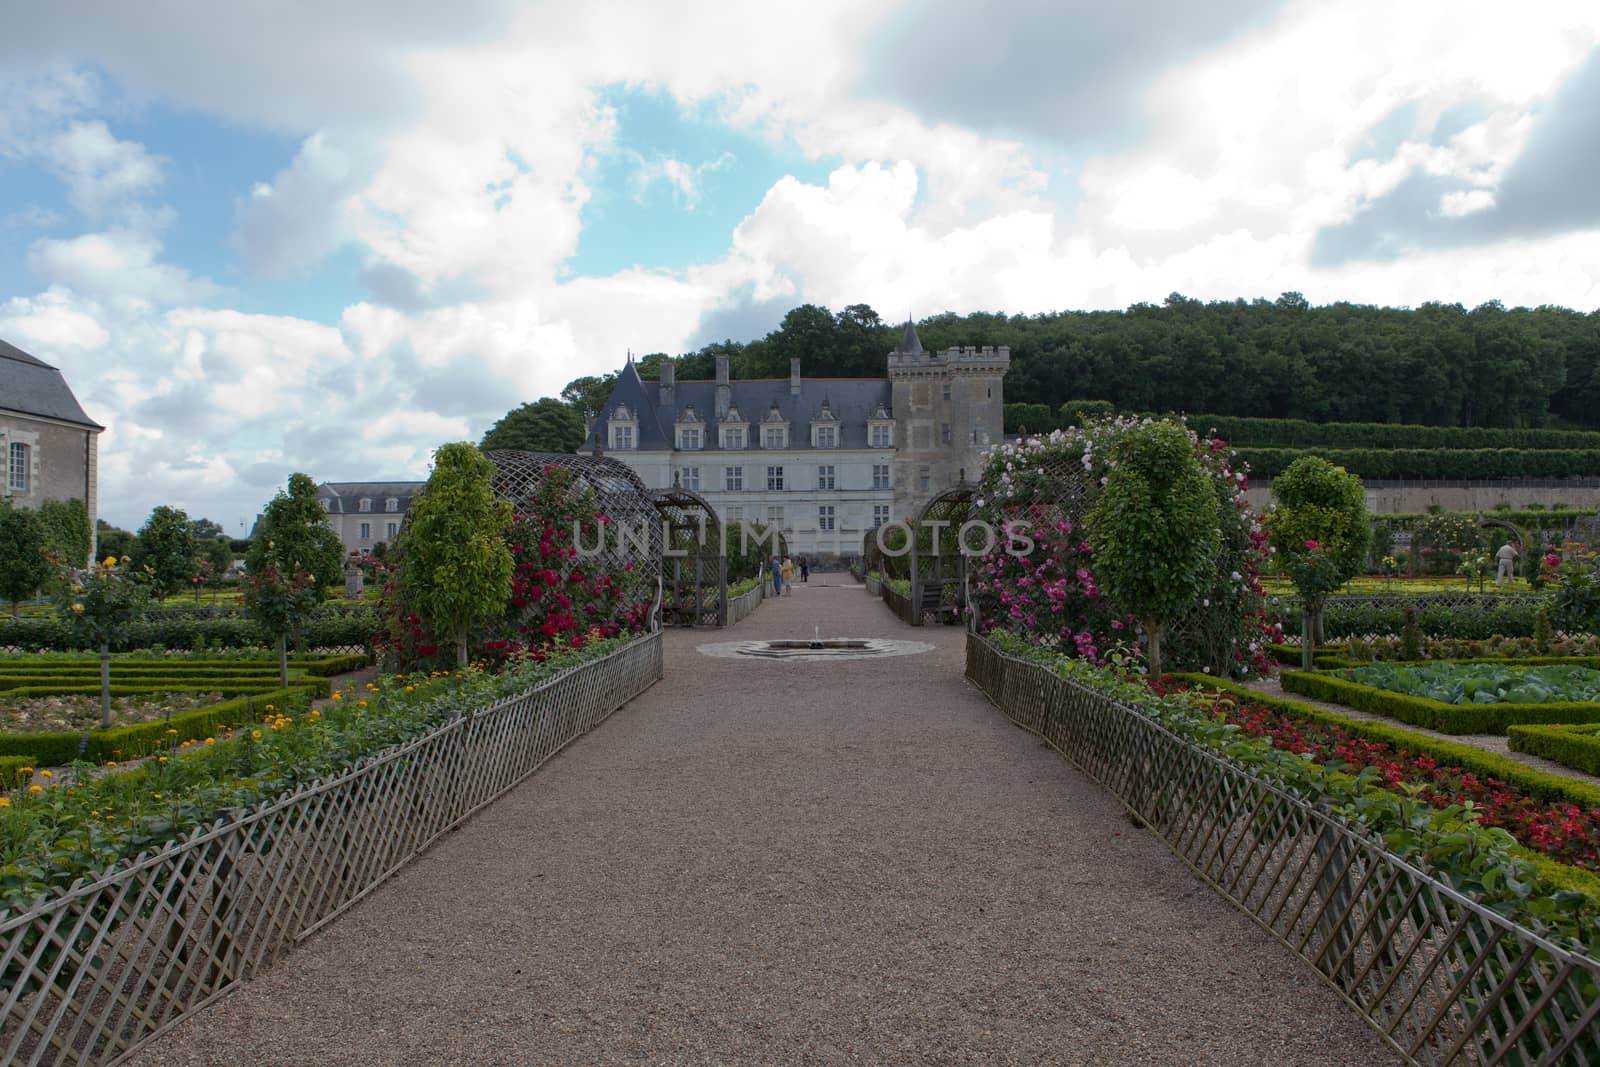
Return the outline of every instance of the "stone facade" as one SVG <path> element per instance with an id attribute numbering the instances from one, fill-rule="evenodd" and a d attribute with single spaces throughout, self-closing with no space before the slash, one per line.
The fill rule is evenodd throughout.
<path id="1" fill-rule="evenodd" d="M 657 383 L 644 382 L 631 362 L 625 365 L 605 407 L 591 424 L 582 454 L 600 453 L 628 464 L 651 489 L 679 486 L 702 494 L 725 523 L 740 519 L 781 528 L 792 552 L 821 558 L 858 555 L 864 534 L 887 522 L 914 519 L 926 501 L 963 478 L 977 478 L 985 450 L 1002 439 L 1003 377 L 1009 365 L 1009 349 L 956 349 L 927 353 L 909 322 L 899 347 L 887 357 L 887 377 L 874 379 L 805 379 L 796 359 L 787 379 L 731 380 L 726 357 L 719 357 L 714 381 L 678 381 L 669 362 Z"/>
<path id="2" fill-rule="evenodd" d="M 318 497 L 328 515 L 328 523 L 340 538 L 346 553 L 370 554 L 378 543 L 392 545 L 414 496 L 425 483 L 420 481 L 391 482 L 324 483 L 318 487 Z"/>
<path id="3" fill-rule="evenodd" d="M 84 500 L 92 527 L 97 514 L 97 440 L 104 428 L 88 418 L 57 369 L 0 340 L 0 479 L 0 495 L 15 504 L 36 507 L 49 500 Z"/>

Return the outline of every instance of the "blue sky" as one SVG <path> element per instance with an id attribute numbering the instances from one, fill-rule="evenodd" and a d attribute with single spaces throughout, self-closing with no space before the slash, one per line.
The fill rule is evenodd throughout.
<path id="1" fill-rule="evenodd" d="M 90 413 L 102 422 L 102 515 L 133 528 L 159 503 L 238 526 L 296 469 L 326 481 L 422 477 L 439 442 L 476 438 L 508 409 L 620 364 L 625 352 L 686 351 L 709 338 L 760 336 L 794 305 L 869 303 L 885 315 L 1120 307 L 1177 292 L 1203 299 L 1259 298 L 1297 289 L 1316 302 L 1600 305 L 1600 113 L 1600 9 L 1589 0 L 1543 0 L 1508 10 L 1489 1 L 1223 0 L 1204 9 L 1176 0 L 1109 7 L 1090 0 L 820 0 L 806 7 L 734 8 L 722 3 L 529 5 L 512 0 L 355 0 L 319 10 L 252 0 L 212 8 L 61 0 L 0 36 L 0 243 L 0 336 L 60 367 Z"/>

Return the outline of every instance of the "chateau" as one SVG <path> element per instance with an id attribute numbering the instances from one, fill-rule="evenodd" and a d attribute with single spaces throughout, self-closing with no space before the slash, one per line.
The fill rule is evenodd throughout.
<path id="1" fill-rule="evenodd" d="M 592 422 L 580 453 L 605 455 L 630 465 L 650 488 L 683 487 L 704 496 L 725 523 L 742 520 L 781 528 L 791 553 L 828 557 L 857 555 L 864 533 L 892 521 L 911 520 L 932 496 L 964 479 L 977 478 L 984 452 L 1002 437 L 1003 379 L 1010 362 L 1009 348 L 951 348 L 941 352 L 926 352 L 909 321 L 899 346 L 887 356 L 887 377 L 874 379 L 804 378 L 797 358 L 787 379 L 730 380 L 728 357 L 717 357 L 715 380 L 676 381 L 672 362 L 662 364 L 660 382 L 644 382 L 631 360 L 624 367 L 604 408 Z"/>
<path id="2" fill-rule="evenodd" d="M 5 474 L 0 496 L 17 505 L 37 508 L 46 500 L 66 501 L 74 498 L 84 501 L 92 530 L 97 513 L 98 435 L 105 429 L 87 416 L 58 369 L 0 339 L 0 466 Z"/>

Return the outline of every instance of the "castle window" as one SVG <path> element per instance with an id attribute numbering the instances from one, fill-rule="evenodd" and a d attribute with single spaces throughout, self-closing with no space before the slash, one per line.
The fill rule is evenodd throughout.
<path id="1" fill-rule="evenodd" d="M 785 521 L 784 508 L 782 505 L 773 505 L 767 507 L 767 521 L 766 525 L 771 528 L 783 529 Z"/>
<path id="2" fill-rule="evenodd" d="M 947 423 L 943 423 L 941 429 L 941 439 L 942 443 L 947 445 L 952 443 L 953 437 L 951 424 Z"/>
<path id="3" fill-rule="evenodd" d="M 697 492 L 700 490 L 700 468 L 696 466 L 688 466 L 681 468 L 679 484 L 681 488 Z"/>
<path id="4" fill-rule="evenodd" d="M 702 433 L 699 427 L 685 428 L 679 430 L 679 438 L 678 447 L 682 450 L 697 450 L 702 448 Z"/>
<path id="5" fill-rule="evenodd" d="M 743 491 L 743 466 L 725 466 L 724 471 L 724 488 L 728 491 Z"/>
<path id="6" fill-rule="evenodd" d="M 925 492 L 930 489 L 931 481 L 931 469 L 927 466 L 922 466 L 918 468 L 918 486 L 920 490 Z"/>
<path id="7" fill-rule="evenodd" d="M 829 449 L 837 447 L 837 427 L 830 425 L 824 425 L 815 427 L 816 441 L 816 447 Z"/>
<path id="8" fill-rule="evenodd" d="M 371 537 L 371 526 L 370 522 L 361 522 L 359 528 L 359 538 L 363 541 L 368 541 Z"/>
<path id="9" fill-rule="evenodd" d="M 819 507 L 818 522 L 818 531 L 823 532 L 832 532 L 835 528 L 835 510 L 833 505 L 823 505 Z"/>
<path id="10" fill-rule="evenodd" d="M 8 472 L 7 485 L 12 492 L 27 492 L 30 484 L 30 448 L 26 443 L 12 442 L 8 450 Z"/>
<path id="11" fill-rule="evenodd" d="M 398 523 L 394 522 L 390 522 L 386 524 L 386 531 L 387 537 L 391 540 L 397 536 L 398 530 Z"/>
<path id="12" fill-rule="evenodd" d="M 369 513 L 372 509 L 372 502 L 371 498 L 361 498 L 358 507 L 358 511 L 362 513 Z"/>
<path id="13" fill-rule="evenodd" d="M 952 383 L 948 382 L 942 383 L 942 390 L 941 395 L 943 400 L 948 401 L 952 399 Z"/>
<path id="14" fill-rule="evenodd" d="M 818 466 L 818 480 L 817 489 L 822 490 L 835 490 L 836 475 L 834 466 L 829 465 Z"/>
<path id="15" fill-rule="evenodd" d="M 780 491 L 784 489 L 784 468 L 780 465 L 766 467 L 766 488 L 771 491 Z"/>
<path id="16" fill-rule="evenodd" d="M 768 449 L 781 449 L 786 447 L 786 440 L 787 432 L 785 427 L 765 427 L 762 434 L 762 447 Z"/>
<path id="17" fill-rule="evenodd" d="M 891 509 L 889 505 L 873 505 L 873 528 L 882 527 L 890 522 Z"/>
<path id="18" fill-rule="evenodd" d="M 873 424 L 870 430 L 870 446 L 876 448 L 885 448 L 892 447 L 892 428 L 886 424 Z"/>
<path id="19" fill-rule="evenodd" d="M 874 464 L 872 470 L 872 489 L 892 489 L 891 478 L 891 468 L 889 464 Z"/>
<path id="20" fill-rule="evenodd" d="M 399 508 L 399 502 L 397 498 L 390 497 L 385 500 L 385 512 L 392 513 L 398 512 Z"/>
<path id="21" fill-rule="evenodd" d="M 633 450 L 635 446 L 634 427 L 630 425 L 626 426 L 612 425 L 611 430 L 611 439 L 610 448 L 617 450 Z"/>
<path id="22" fill-rule="evenodd" d="M 746 446 L 745 428 L 741 427 L 721 429 L 721 447 L 726 450 L 743 450 Z"/>

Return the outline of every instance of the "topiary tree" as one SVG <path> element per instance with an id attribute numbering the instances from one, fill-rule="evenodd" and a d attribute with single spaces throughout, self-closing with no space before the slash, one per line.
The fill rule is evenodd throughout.
<path id="1" fill-rule="evenodd" d="M 93 562 L 93 530 L 89 521 L 87 509 L 82 499 L 73 498 L 65 501 L 53 500 L 44 501 L 40 506 L 39 514 L 46 531 L 46 541 L 49 551 L 56 553 L 67 564 L 74 567 L 83 567 Z"/>
<path id="2" fill-rule="evenodd" d="M 195 571 L 196 546 L 189 517 L 183 510 L 163 505 L 154 508 L 146 522 L 137 533 L 133 555 L 134 564 L 149 570 L 154 595 L 160 600 L 190 585 Z"/>
<path id="3" fill-rule="evenodd" d="M 1152 678 L 1161 675 L 1161 636 L 1170 622 L 1199 601 L 1213 580 L 1220 541 L 1213 491 L 1187 434 L 1175 424 L 1157 422 L 1132 428 L 1114 444 L 1107 480 L 1087 518 L 1095 574 L 1114 605 L 1141 621 L 1147 637 L 1147 662 Z"/>
<path id="4" fill-rule="evenodd" d="M 511 589 L 512 555 L 503 536 L 512 519 L 510 504 L 498 498 L 492 486 L 493 466 L 477 447 L 465 441 L 440 446 L 428 481 L 414 501 L 405 524 L 390 553 L 396 565 L 396 586 L 404 605 L 454 642 L 458 667 L 466 667 L 472 628 L 503 615 Z"/>
<path id="5" fill-rule="evenodd" d="M 87 634 L 100 654 L 102 730 L 113 727 L 110 692 L 110 648 L 122 643 L 128 631 L 143 615 L 148 604 L 150 579 L 146 571 L 131 567 L 129 558 L 109 557 L 76 576 L 70 572 L 63 578 L 57 602 L 62 617 L 74 628 Z"/>
<path id="6" fill-rule="evenodd" d="M 1311 647 L 1323 641 L 1322 612 L 1327 596 L 1362 570 L 1371 534 L 1361 480 L 1318 456 L 1304 456 L 1290 464 L 1272 483 L 1273 504 L 1266 518 L 1277 563 L 1290 578 L 1303 599 L 1306 634 L 1303 661 L 1309 669 Z"/>
<path id="7" fill-rule="evenodd" d="M 19 615 L 19 601 L 33 597 L 54 574 L 54 567 L 48 555 L 47 530 L 37 512 L 25 507 L 14 506 L 8 501 L 0 500 L 0 597 L 10 601 L 13 619 Z"/>
<path id="8" fill-rule="evenodd" d="M 246 555 L 246 569 L 251 574 L 260 573 L 270 566 L 279 571 L 292 573 L 303 568 L 311 575 L 318 600 L 322 599 L 328 589 L 343 582 L 343 546 L 327 522 L 326 513 L 318 499 L 316 485 L 311 476 L 295 472 L 289 478 L 286 492 L 281 491 L 267 504 Z"/>
<path id="9" fill-rule="evenodd" d="M 270 564 L 260 571 L 247 576 L 243 591 L 243 599 L 247 612 L 269 632 L 275 635 L 279 663 L 281 688 L 288 687 L 287 647 L 290 635 L 298 630 L 309 617 L 317 602 L 314 578 L 304 566 L 292 572 L 282 571 Z"/>

